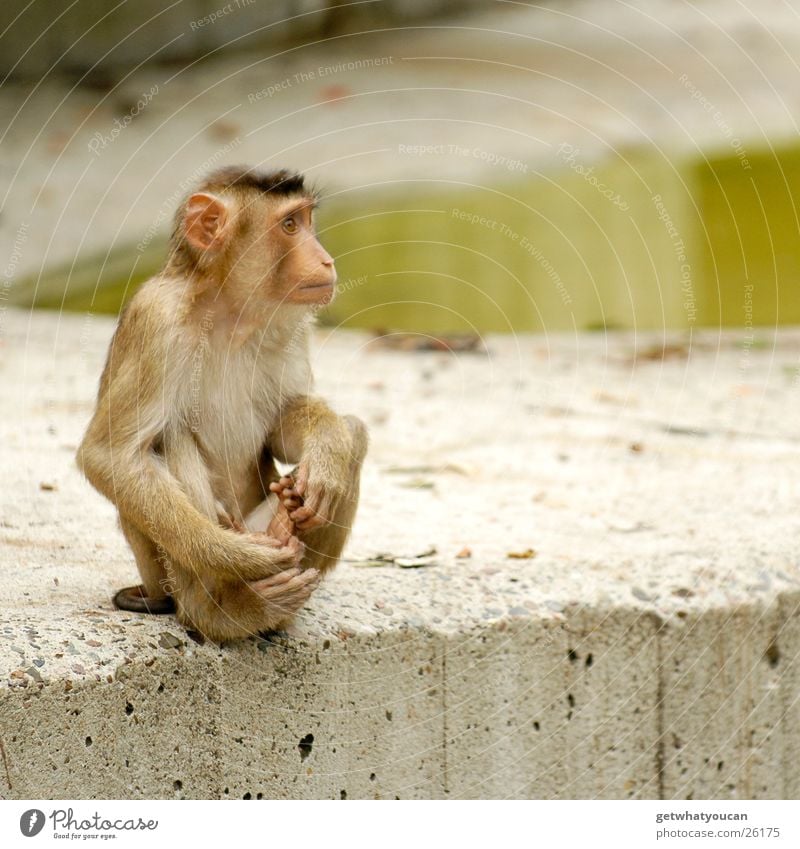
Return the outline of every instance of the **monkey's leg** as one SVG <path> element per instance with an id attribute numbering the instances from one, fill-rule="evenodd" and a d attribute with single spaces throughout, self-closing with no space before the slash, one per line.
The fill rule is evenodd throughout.
<path id="1" fill-rule="evenodd" d="M 213 586 L 204 586 L 201 580 L 187 572 L 182 572 L 178 578 L 179 590 L 175 593 L 178 618 L 185 627 L 196 630 L 216 642 L 250 636 L 266 631 L 279 630 L 288 623 L 307 601 L 319 583 L 320 575 L 316 570 L 303 570 L 292 568 L 263 580 L 248 583 L 221 582 Z"/>
<path id="2" fill-rule="evenodd" d="M 174 613 L 175 605 L 167 590 L 169 584 L 162 555 L 157 546 L 132 524 L 120 517 L 120 525 L 133 553 L 143 582 L 141 586 L 128 587 L 121 590 L 114 596 L 114 603 L 119 609 L 136 612 L 159 614 Z"/>
<path id="3" fill-rule="evenodd" d="M 349 478 L 346 488 L 335 501 L 328 523 L 320 527 L 305 531 L 297 531 L 298 536 L 305 546 L 305 554 L 301 565 L 305 568 L 312 568 L 323 572 L 333 568 L 337 563 L 351 530 L 359 499 L 361 470 L 367 450 L 368 439 L 366 428 L 358 418 L 349 415 L 344 417 L 350 436 L 351 443 L 349 450 L 350 457 Z"/>

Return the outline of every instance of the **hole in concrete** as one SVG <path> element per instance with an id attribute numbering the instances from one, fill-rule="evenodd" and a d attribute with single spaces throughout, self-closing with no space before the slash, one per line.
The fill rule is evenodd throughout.
<path id="1" fill-rule="evenodd" d="M 91 736 L 87 736 L 85 739 L 85 743 L 86 747 L 90 747 L 92 745 L 93 741 Z"/>
<path id="2" fill-rule="evenodd" d="M 259 792 L 258 794 L 257 792 L 256 799 L 258 800 L 262 800 L 263 798 L 263 793 Z"/>
<path id="3" fill-rule="evenodd" d="M 776 668 L 781 658 L 781 654 L 777 642 L 772 641 L 766 650 L 764 655 L 771 668 Z"/>
<path id="4" fill-rule="evenodd" d="M 251 800 L 252 798 L 251 794 L 250 792 L 246 792 L 243 796 L 243 800 Z"/>
<path id="5" fill-rule="evenodd" d="M 225 796 L 229 794 L 229 788 L 227 787 L 225 787 L 223 792 Z"/>
<path id="6" fill-rule="evenodd" d="M 159 693 L 163 693 L 165 688 L 163 683 L 161 683 L 157 689 L 158 694 Z"/>
<path id="7" fill-rule="evenodd" d="M 722 771 L 724 764 L 724 762 L 723 761 L 719 761 L 717 765 L 717 769 L 718 771 Z"/>
<path id="8" fill-rule="evenodd" d="M 340 799 L 345 800 L 347 799 L 347 794 L 345 790 L 343 788 L 340 792 Z"/>
<path id="9" fill-rule="evenodd" d="M 392 721 L 392 711 L 388 710 L 387 709 L 385 713 L 387 721 Z"/>
<path id="10" fill-rule="evenodd" d="M 323 643 L 323 649 L 325 650 L 329 649 L 331 644 L 330 640 L 326 639 Z"/>
<path id="11" fill-rule="evenodd" d="M 593 662 L 593 655 L 590 653 L 588 653 L 585 662 L 585 666 L 588 668 L 592 666 Z"/>
<path id="12" fill-rule="evenodd" d="M 568 693 L 567 699 L 570 707 L 574 707 L 575 703 L 575 701 L 574 696 L 570 693 Z"/>
<path id="13" fill-rule="evenodd" d="M 126 715 L 130 716 L 134 712 L 134 708 L 132 704 L 130 702 L 126 703 L 125 711 Z"/>
<path id="14" fill-rule="evenodd" d="M 568 656 L 568 660 L 572 663 L 576 662 L 578 660 L 578 656 L 574 649 L 569 648 L 567 656 Z"/>
<path id="15" fill-rule="evenodd" d="M 305 760 L 311 753 L 314 740 L 314 735 L 309 733 L 299 741 L 298 747 L 301 757 L 301 762 Z"/>
<path id="16" fill-rule="evenodd" d="M 371 773 L 369 779 L 369 780 L 374 782 L 376 779 L 376 775 L 375 773 Z"/>
<path id="17" fill-rule="evenodd" d="M 533 727 L 535 731 L 539 731 L 540 729 L 540 724 L 538 721 L 534 721 L 533 723 Z"/>
<path id="18" fill-rule="evenodd" d="M 173 783 L 173 787 L 175 791 L 179 791 L 183 788 L 182 781 L 180 780 L 175 780 Z"/>

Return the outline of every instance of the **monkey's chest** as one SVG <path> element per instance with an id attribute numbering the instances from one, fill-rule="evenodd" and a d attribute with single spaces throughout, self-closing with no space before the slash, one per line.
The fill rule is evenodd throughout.
<path id="1" fill-rule="evenodd" d="M 276 426 L 282 409 L 286 403 L 306 388 L 299 376 L 285 369 L 276 375 L 262 368 L 260 361 L 244 357 L 230 359 L 222 369 L 213 361 L 187 385 L 188 391 L 184 404 L 186 411 L 185 417 L 206 460 L 215 476 L 236 477 L 257 464 L 268 435 Z"/>
<path id="2" fill-rule="evenodd" d="M 280 409 L 280 399 L 265 397 L 263 393 L 256 394 L 222 383 L 207 387 L 200 409 L 192 410 L 191 425 L 194 436 L 213 472 L 219 475 L 236 475 L 253 465 L 259 457 L 269 433 L 277 421 Z"/>

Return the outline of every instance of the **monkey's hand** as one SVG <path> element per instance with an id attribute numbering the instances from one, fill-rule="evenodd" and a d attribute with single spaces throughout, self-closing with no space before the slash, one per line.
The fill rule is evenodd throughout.
<path id="1" fill-rule="evenodd" d="M 293 400 L 284 411 L 269 443 L 272 455 L 281 462 L 299 462 L 293 489 L 288 497 L 303 502 L 294 509 L 290 509 L 289 516 L 298 531 L 306 532 L 331 524 L 338 508 L 348 497 L 358 493 L 360 466 L 367 449 L 368 437 L 363 423 L 353 416 L 338 417 L 319 399 L 303 396 Z M 278 492 L 280 485 L 271 490 Z"/>
<path id="2" fill-rule="evenodd" d="M 246 536 L 253 542 L 271 549 L 277 563 L 284 569 L 289 569 L 299 566 L 305 554 L 305 545 L 295 536 L 290 536 L 285 542 L 270 536 L 266 533 L 250 533 Z"/>
<path id="3" fill-rule="evenodd" d="M 264 607 L 263 615 L 272 628 L 279 628 L 283 624 L 288 622 L 307 601 L 320 582 L 320 572 L 315 569 L 307 569 L 303 571 L 297 568 L 293 568 L 263 580 L 249 583 L 249 588 L 261 598 Z"/>

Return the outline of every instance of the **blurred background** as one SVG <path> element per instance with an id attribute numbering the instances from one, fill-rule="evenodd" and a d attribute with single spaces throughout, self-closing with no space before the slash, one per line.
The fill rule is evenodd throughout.
<path id="1" fill-rule="evenodd" d="M 233 163 L 298 169 L 309 175 L 325 197 L 319 220 L 322 241 L 338 261 L 339 298 L 321 317 L 324 322 L 364 328 L 459 333 L 738 326 L 745 329 L 800 321 L 800 219 L 795 198 L 800 169 L 797 117 L 800 112 L 800 2 L 704 0 L 690 4 L 681 0 L 552 0 L 546 3 L 367 0 L 345 4 L 334 0 L 198 0 L 119 2 L 108 0 L 21 0 L 0 5 L 0 269 L 0 304 L 113 314 L 162 263 L 174 208 L 198 178 L 211 168 Z"/>

